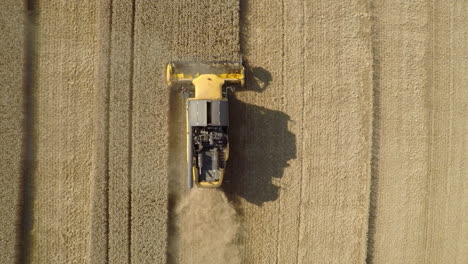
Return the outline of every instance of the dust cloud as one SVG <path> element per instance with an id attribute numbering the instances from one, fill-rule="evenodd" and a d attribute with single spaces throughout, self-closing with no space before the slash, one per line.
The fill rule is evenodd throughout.
<path id="1" fill-rule="evenodd" d="M 178 219 L 176 229 L 180 240 L 184 247 L 178 249 L 185 251 L 184 253 L 189 263 L 202 263 L 211 264 L 226 263 L 230 264 L 241 263 L 240 246 L 239 240 L 241 232 L 241 228 L 236 211 L 227 199 L 223 191 L 217 189 L 193 188 L 181 201 L 175 212 Z"/>

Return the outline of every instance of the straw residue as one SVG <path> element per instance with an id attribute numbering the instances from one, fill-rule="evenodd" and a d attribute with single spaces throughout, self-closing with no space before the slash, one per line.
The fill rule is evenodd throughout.
<path id="1" fill-rule="evenodd" d="M 210 189 L 194 188 L 190 193 L 183 198 L 180 204 L 176 209 L 176 217 L 179 218 L 177 229 L 177 234 L 180 238 L 184 248 L 179 248 L 178 251 L 186 251 L 186 255 L 190 263 L 241 263 L 239 243 L 240 233 L 240 224 L 235 210 L 222 191 L 215 189 Z"/>

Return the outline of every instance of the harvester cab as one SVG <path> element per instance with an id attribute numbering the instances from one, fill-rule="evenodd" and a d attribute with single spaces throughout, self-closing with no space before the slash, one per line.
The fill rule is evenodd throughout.
<path id="1" fill-rule="evenodd" d="M 244 68 L 241 62 L 173 62 L 166 65 L 166 80 L 168 85 L 182 91 L 186 96 L 187 157 L 187 175 L 188 187 L 192 189 L 194 181 L 198 187 L 219 187 L 222 183 L 229 154 L 229 144 L 228 129 L 229 125 L 228 90 L 244 85 Z"/>

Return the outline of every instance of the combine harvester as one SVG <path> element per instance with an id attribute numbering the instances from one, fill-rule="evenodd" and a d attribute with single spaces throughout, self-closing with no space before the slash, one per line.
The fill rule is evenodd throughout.
<path id="1" fill-rule="evenodd" d="M 194 181 L 198 187 L 219 187 L 222 183 L 229 154 L 229 144 L 228 131 L 229 123 L 228 100 L 228 91 L 244 85 L 244 68 L 241 62 L 172 62 L 167 65 L 166 72 L 166 80 L 168 85 L 182 91 L 186 100 L 187 153 L 187 171 L 188 187 L 192 189 Z"/>

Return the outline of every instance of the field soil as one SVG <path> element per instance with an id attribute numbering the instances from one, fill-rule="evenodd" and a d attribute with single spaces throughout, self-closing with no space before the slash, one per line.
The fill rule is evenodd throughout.
<path id="1" fill-rule="evenodd" d="M 0 263 L 354 263 L 468 263 L 468 257 L 468 140 L 468 56 L 468 5 L 462 1 L 371 1 L 351 0 L 346 2 L 290 0 L 268 1 L 228 0 L 126 1 L 122 0 L 84 1 L 7 1 L 0 3 L 0 88 L 0 165 Z M 185 189 L 185 106 L 183 96 L 165 85 L 165 65 L 172 60 L 239 60 L 241 53 L 246 67 L 246 86 L 230 95 L 230 156 L 225 181 L 219 190 Z"/>

